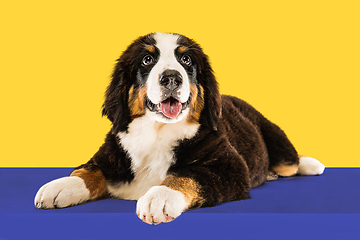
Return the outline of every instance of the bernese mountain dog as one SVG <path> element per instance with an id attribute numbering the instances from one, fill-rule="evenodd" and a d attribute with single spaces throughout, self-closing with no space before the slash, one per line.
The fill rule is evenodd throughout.
<path id="1" fill-rule="evenodd" d="M 102 112 L 112 123 L 112 128 L 107 135 L 104 143 L 87 163 L 74 169 L 70 176 L 54 180 L 41 187 L 37 193 L 34 201 L 37 208 L 43 209 L 62 208 L 109 197 L 122 199 L 137 200 L 136 214 L 141 220 L 149 224 L 157 224 L 171 221 L 187 210 L 202 207 L 208 207 L 227 202 L 241 200 L 249 198 L 249 190 L 279 176 L 286 177 L 296 175 L 321 175 L 326 167 L 316 159 L 299 155 L 283 131 L 244 101 L 232 96 L 220 95 L 217 82 L 207 56 L 196 42 L 182 35 L 170 33 L 152 33 L 138 38 L 126 49 L 118 60 L 113 72 L 111 82 L 106 91 Z"/>

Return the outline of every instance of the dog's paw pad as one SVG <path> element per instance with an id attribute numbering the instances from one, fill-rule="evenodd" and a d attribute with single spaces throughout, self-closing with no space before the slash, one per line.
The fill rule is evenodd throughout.
<path id="1" fill-rule="evenodd" d="M 165 186 L 155 186 L 150 189 L 147 193 L 138 200 L 137 205 L 137 216 L 143 221 L 149 224 L 156 224 L 169 222 L 173 220 L 179 216 L 188 206 L 184 196 L 181 192 L 173 190 Z"/>
<path id="2" fill-rule="evenodd" d="M 38 191 L 35 197 L 34 202 L 35 206 L 40 209 L 45 209 L 62 208 L 70 206 L 75 205 L 88 200 L 90 196 L 89 190 L 86 187 L 83 180 L 78 177 L 64 177 L 50 182 L 42 186 Z"/>

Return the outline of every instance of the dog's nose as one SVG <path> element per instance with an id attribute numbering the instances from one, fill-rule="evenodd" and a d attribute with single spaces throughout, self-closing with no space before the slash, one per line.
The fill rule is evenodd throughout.
<path id="1" fill-rule="evenodd" d="M 178 71 L 174 70 L 166 70 L 160 75 L 159 79 L 160 85 L 172 91 L 173 91 L 179 88 L 182 84 L 182 77 L 180 73 Z"/>

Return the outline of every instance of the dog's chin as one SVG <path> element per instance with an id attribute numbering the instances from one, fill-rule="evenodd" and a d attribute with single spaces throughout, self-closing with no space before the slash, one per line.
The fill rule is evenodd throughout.
<path id="1" fill-rule="evenodd" d="M 184 119 L 188 113 L 189 112 L 189 108 L 190 98 L 185 102 L 183 103 L 176 99 L 172 97 L 170 97 L 157 104 L 153 103 L 149 98 L 146 98 L 146 106 L 149 111 L 153 113 L 152 115 L 153 115 L 156 121 L 163 123 L 175 123 L 180 121 Z"/>

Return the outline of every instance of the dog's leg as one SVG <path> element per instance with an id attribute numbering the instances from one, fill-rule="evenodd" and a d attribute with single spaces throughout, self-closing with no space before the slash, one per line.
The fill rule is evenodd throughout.
<path id="1" fill-rule="evenodd" d="M 283 131 L 277 126 L 264 118 L 260 124 L 261 128 L 261 132 L 267 148 L 269 157 L 269 170 L 272 171 L 281 176 L 286 176 L 284 177 L 292 176 L 296 174 L 305 175 L 319 175 L 323 173 L 325 166 L 315 159 L 301 156 L 298 155 L 294 147 Z"/>
<path id="2" fill-rule="evenodd" d="M 106 181 L 100 169 L 87 170 L 84 168 L 80 168 L 73 171 L 69 177 L 65 177 L 51 181 L 40 188 L 36 195 L 35 200 L 35 207 L 43 209 L 62 208 L 78 204 L 104 196 L 106 193 Z"/>
<path id="3" fill-rule="evenodd" d="M 284 176 L 291 176 L 296 174 L 298 170 L 299 158 L 297 152 L 292 144 L 283 131 L 276 125 L 271 122 L 265 118 L 263 118 L 260 124 L 261 132 L 268 152 L 269 160 L 269 170 L 273 171 L 279 175 Z"/>
<path id="4" fill-rule="evenodd" d="M 86 163 L 76 168 L 69 177 L 60 178 L 48 183 L 41 187 L 36 195 L 34 202 L 36 207 L 45 209 L 50 208 L 61 208 L 79 204 L 91 200 L 93 200 L 107 196 L 107 178 L 105 179 L 104 173 L 111 173 L 113 174 L 109 177 L 118 182 L 125 181 L 131 181 L 134 177 L 130 168 L 130 161 L 127 156 L 126 151 L 124 151 L 118 143 L 117 137 L 110 132 L 106 137 L 105 142 L 90 160 Z"/>
<path id="5" fill-rule="evenodd" d="M 182 177 L 167 176 L 161 185 L 153 187 L 142 197 L 138 200 L 137 207 L 137 216 L 143 221 L 149 224 L 158 224 L 164 222 L 169 222 L 173 220 L 186 210 L 201 204 L 203 200 L 200 194 L 200 186 L 196 182 L 196 181 L 190 178 Z"/>
<path id="6" fill-rule="evenodd" d="M 278 175 L 287 177 L 288 176 L 292 176 L 296 174 L 303 175 L 321 175 L 324 171 L 326 166 L 321 163 L 321 162 L 314 158 L 308 157 L 303 156 L 299 155 L 299 164 L 294 164 L 290 165 L 284 164 L 280 164 L 272 168 L 273 171 L 278 174 Z"/>
<path id="7" fill-rule="evenodd" d="M 281 163 L 280 163 L 277 165 L 272 167 L 270 171 L 272 171 L 276 173 L 276 174 L 280 176 L 287 177 L 292 176 L 298 173 L 299 165 L 295 163 L 296 164 L 289 164 L 285 162 Z"/>

